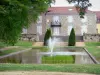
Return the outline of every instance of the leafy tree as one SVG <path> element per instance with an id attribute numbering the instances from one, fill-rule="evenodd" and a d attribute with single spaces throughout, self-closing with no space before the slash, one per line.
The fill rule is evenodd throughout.
<path id="1" fill-rule="evenodd" d="M 73 27 L 72 30 L 71 30 L 68 42 L 68 46 L 75 46 L 76 41 L 75 38 L 75 32 Z"/>
<path id="2" fill-rule="evenodd" d="M 86 14 L 86 9 L 91 6 L 93 5 L 88 1 L 90 0 L 66 0 L 70 3 L 74 3 L 77 11 L 78 11 L 78 12 L 80 16 L 80 18 L 84 18 L 85 12 Z"/>
<path id="3" fill-rule="evenodd" d="M 22 28 L 26 27 L 30 26 L 29 25 L 33 20 L 35 23 L 39 15 L 43 12 L 45 12 L 50 5 L 50 3 L 55 2 L 52 0 L 0 0 L 0 33 L 1 31 L 0 36 L 0 41 L 2 41 L 8 44 L 14 45 L 17 41 L 22 31 Z"/>
<path id="4" fill-rule="evenodd" d="M 44 37 L 44 46 L 48 46 L 48 41 L 51 36 L 51 29 L 47 29 L 47 30 Z"/>

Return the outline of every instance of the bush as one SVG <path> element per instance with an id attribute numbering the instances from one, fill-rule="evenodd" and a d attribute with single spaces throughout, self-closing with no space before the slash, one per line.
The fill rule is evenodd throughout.
<path id="1" fill-rule="evenodd" d="M 51 29 L 47 29 L 47 30 L 44 37 L 44 46 L 48 46 L 48 41 L 51 36 Z"/>
<path id="2" fill-rule="evenodd" d="M 69 38 L 68 42 L 68 46 L 75 46 L 76 41 L 75 38 L 75 33 L 74 28 L 72 28 Z"/>

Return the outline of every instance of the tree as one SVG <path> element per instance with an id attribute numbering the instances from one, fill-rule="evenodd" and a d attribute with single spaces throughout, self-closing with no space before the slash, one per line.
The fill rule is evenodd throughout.
<path id="1" fill-rule="evenodd" d="M 52 0 L 0 0 L 0 33 L 1 31 L 0 36 L 0 41 L 4 42 L 8 44 L 14 45 L 17 41 L 22 31 L 22 28 L 27 28 L 32 21 L 36 22 L 37 19 L 39 15 L 43 12 L 45 12 L 52 2 L 55 2 Z"/>
<path id="2" fill-rule="evenodd" d="M 74 3 L 77 11 L 78 11 L 78 12 L 80 16 L 80 18 L 84 18 L 84 16 L 88 7 L 92 6 L 92 4 L 88 1 L 90 0 L 66 0 L 70 3 Z"/>
<path id="3" fill-rule="evenodd" d="M 51 29 L 47 29 L 47 30 L 44 37 L 44 46 L 48 46 L 48 41 L 51 36 Z"/>
<path id="4" fill-rule="evenodd" d="M 75 32 L 73 27 L 72 30 L 71 30 L 68 42 L 68 46 L 75 46 L 76 41 L 75 38 Z"/>

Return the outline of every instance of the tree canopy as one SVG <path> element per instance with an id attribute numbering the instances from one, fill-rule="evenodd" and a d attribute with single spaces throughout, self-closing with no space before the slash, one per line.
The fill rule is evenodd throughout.
<path id="1" fill-rule="evenodd" d="M 54 2 L 54 0 L 0 0 L 0 33 L 1 31 L 0 36 L 0 41 L 6 42 L 6 43 L 14 45 L 17 41 L 17 40 L 19 37 L 22 31 L 22 28 L 26 27 L 30 26 L 29 25 L 33 20 L 35 23 L 39 15 L 43 12 L 45 12 L 52 2 Z"/>
<path id="2" fill-rule="evenodd" d="M 80 18 L 84 18 L 84 16 L 88 7 L 92 6 L 92 4 L 88 1 L 90 0 L 66 0 L 70 3 L 74 3 L 77 11 L 78 11 L 78 12 L 80 16 Z"/>

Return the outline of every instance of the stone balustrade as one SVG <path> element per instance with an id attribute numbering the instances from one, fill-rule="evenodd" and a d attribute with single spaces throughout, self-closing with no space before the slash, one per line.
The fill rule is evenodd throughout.
<path id="1" fill-rule="evenodd" d="M 24 40 L 25 42 L 25 40 L 30 41 L 37 41 L 38 36 L 35 34 L 21 34 L 21 36 L 20 40 Z"/>
<path id="2" fill-rule="evenodd" d="M 86 42 L 100 42 L 100 34 L 84 34 L 83 36 L 83 40 Z"/>

